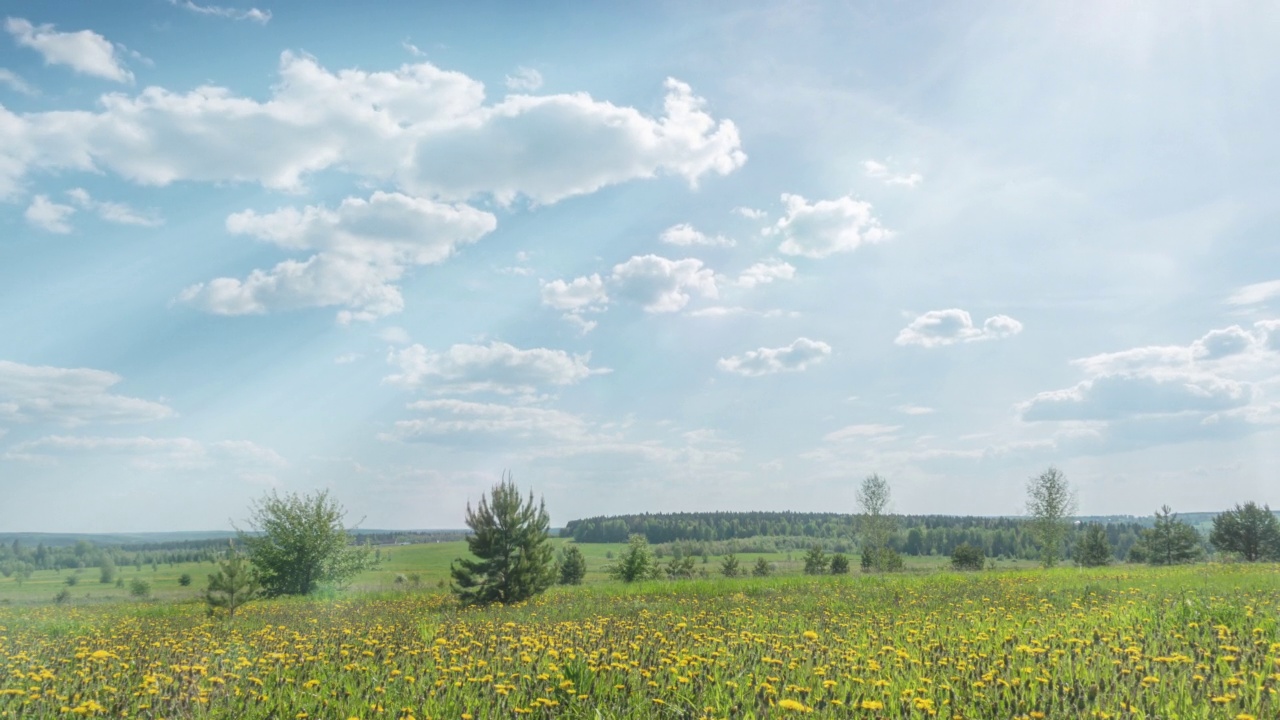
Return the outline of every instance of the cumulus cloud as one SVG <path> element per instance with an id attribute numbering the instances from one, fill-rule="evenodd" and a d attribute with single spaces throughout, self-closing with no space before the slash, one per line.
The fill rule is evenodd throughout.
<path id="1" fill-rule="evenodd" d="M 736 244 L 734 240 L 719 235 L 715 236 L 709 236 L 687 223 L 683 223 L 669 227 L 660 234 L 660 241 L 667 244 L 679 246 L 713 246 L 732 247 Z"/>
<path id="2" fill-rule="evenodd" d="M 336 210 L 318 206 L 282 209 L 263 215 L 250 210 L 228 216 L 226 224 L 229 233 L 248 235 L 288 249 L 318 251 L 305 261 L 287 260 L 268 270 L 255 270 L 245 279 L 219 278 L 184 289 L 178 299 L 212 313 L 226 315 L 260 314 L 272 311 L 309 307 L 345 307 L 337 316 L 341 322 L 372 320 L 403 310 L 403 298 L 395 284 L 407 267 L 436 264 L 451 256 L 460 245 L 471 243 L 494 229 L 497 223 L 493 215 L 462 204 L 454 205 L 378 191 L 367 200 L 347 197 Z"/>
<path id="3" fill-rule="evenodd" d="M 125 204 L 115 202 L 94 200 L 88 192 L 81 188 L 74 188 L 66 193 L 82 209 L 96 213 L 102 219 L 110 223 L 148 227 L 157 227 L 163 224 L 163 220 L 153 213 L 143 213 L 135 210 Z"/>
<path id="4" fill-rule="evenodd" d="M 750 289 L 760 285 L 769 284 L 777 280 L 790 280 L 794 278 L 796 271 L 795 267 L 786 262 L 780 261 L 768 261 L 754 264 L 741 273 L 737 279 L 735 284 L 739 287 Z"/>
<path id="5" fill-rule="evenodd" d="M 803 197 L 793 194 L 782 194 L 782 200 L 787 212 L 772 228 L 766 228 L 766 233 L 783 237 L 778 250 L 787 255 L 795 255 L 813 258 L 824 258 L 837 253 L 852 251 L 865 244 L 872 244 L 888 240 L 892 235 L 872 213 L 872 204 L 846 196 L 831 200 L 822 200 L 811 204 Z"/>
<path id="6" fill-rule="evenodd" d="M 520 92 L 530 92 L 539 89 L 543 84 L 543 78 L 540 72 L 533 68 L 519 67 L 513 75 L 506 76 L 505 81 L 506 87 L 510 90 Z"/>
<path id="7" fill-rule="evenodd" d="M 168 0 L 171 5 L 202 15 L 241 21 L 246 20 L 263 25 L 267 24 L 272 17 L 271 11 L 252 8 L 245 10 L 212 5 L 199 5 L 189 0 Z"/>
<path id="8" fill-rule="evenodd" d="M 93 423 L 120 423 L 152 421 L 174 416 L 173 410 L 164 404 L 111 393 L 110 388 L 123 380 L 119 375 L 98 369 L 33 366 L 0 360 L 0 422 L 50 422 L 72 427 Z"/>
<path id="9" fill-rule="evenodd" d="M 651 254 L 642 256 L 634 256 L 625 262 L 615 266 L 610 277 L 611 288 L 617 296 L 641 304 L 647 313 L 667 313 L 680 311 L 689 301 L 692 293 L 711 298 L 719 297 L 714 272 L 704 267 L 700 260 L 690 258 L 679 260 L 672 260 Z"/>
<path id="10" fill-rule="evenodd" d="M 1185 412 L 1211 412 L 1241 407 L 1248 404 L 1252 397 L 1251 386 L 1233 380 L 1207 375 L 1196 375 L 1180 372 L 1104 375 L 1083 381 L 1071 388 L 1040 393 L 1020 406 L 1022 418 L 1027 421 L 1107 420 L 1148 414 L 1173 414 Z"/>
<path id="11" fill-rule="evenodd" d="M 544 305 L 557 309 L 576 313 L 591 309 L 597 309 L 607 304 L 609 300 L 603 279 L 596 273 L 589 276 L 580 277 L 568 282 L 557 280 L 541 283 L 541 298 Z"/>
<path id="12" fill-rule="evenodd" d="M 913 188 L 917 186 L 923 181 L 923 177 L 918 173 L 900 174 L 891 172 L 889 167 L 884 163 L 870 159 L 863 162 L 863 166 L 867 177 L 880 180 L 887 185 L 909 187 Z"/>
<path id="13" fill-rule="evenodd" d="M 605 373 L 609 370 L 589 367 L 590 354 L 572 355 L 564 351 L 545 348 L 520 349 L 506 343 L 494 341 L 486 345 L 455 344 L 445 352 L 436 353 L 419 344 L 390 351 L 388 363 L 397 367 L 399 372 L 386 376 L 385 382 L 409 388 L 429 386 L 438 391 L 461 392 L 484 392 L 532 394 L 542 387 L 573 385 L 594 374 Z"/>
<path id="14" fill-rule="evenodd" d="M 36 95 L 36 90 L 15 73 L 5 68 L 0 68 L 0 85 L 4 85 L 17 92 L 27 95 Z"/>
<path id="15" fill-rule="evenodd" d="M 1213 330 L 1192 344 L 1191 349 L 1192 356 L 1198 359 L 1215 360 L 1240 354 L 1248 351 L 1254 346 L 1257 340 L 1253 335 L 1237 325 L 1228 328 Z"/>
<path id="16" fill-rule="evenodd" d="M 312 58 L 287 52 L 281 55 L 278 82 L 265 100 L 242 97 L 223 87 L 203 86 L 183 94 L 152 86 L 135 95 L 113 94 L 100 97 L 98 111 L 64 111 L 17 115 L 0 108 L 0 195 L 10 194 L 29 169 L 107 170 L 137 183 L 163 185 L 179 180 L 255 182 L 274 189 L 298 190 L 305 175 L 334 167 L 379 182 L 392 181 L 411 194 L 459 201 L 483 193 L 506 203 L 521 197 L 545 204 L 621 182 L 664 175 L 678 176 L 695 186 L 705 174 L 729 174 L 746 161 L 734 123 L 713 118 L 687 84 L 668 79 L 663 114 L 656 118 L 581 94 L 513 95 L 486 106 L 483 85 L 461 73 L 444 71 L 428 63 L 407 64 L 394 71 L 326 70 Z"/>
<path id="17" fill-rule="evenodd" d="M 767 218 L 767 214 L 764 210 L 747 207 L 735 207 L 732 212 L 742 217 L 752 220 L 762 220 Z"/>
<path id="18" fill-rule="evenodd" d="M 114 46 L 103 36 L 88 30 L 73 32 L 57 32 L 51 24 L 36 26 L 23 18 L 6 18 L 5 28 L 19 45 L 35 50 L 43 57 L 46 65 L 60 65 L 70 67 L 74 72 L 124 83 L 131 83 L 134 79 L 132 74 L 123 66 Z"/>
<path id="19" fill-rule="evenodd" d="M 1258 304 L 1280 296 L 1280 279 L 1242 286 L 1226 300 L 1227 304 L 1238 306 Z"/>
<path id="20" fill-rule="evenodd" d="M 975 327 L 969 313 L 961 309 L 953 308 L 926 312 L 915 319 L 899 333 L 895 340 L 898 345 L 919 345 L 926 348 L 938 347 L 963 342 L 970 342 L 1005 338 L 1021 333 L 1023 325 L 1013 318 L 1003 315 L 998 315 L 987 318 L 981 327 Z"/>
<path id="21" fill-rule="evenodd" d="M 19 443 L 8 449 L 4 455 L 5 459 L 32 462 L 55 462 L 58 458 L 75 456 L 97 458 L 116 456 L 128 458 L 131 467 L 151 471 L 206 469 L 216 467 L 271 469 L 284 467 L 289 464 L 275 451 L 250 441 L 225 441 L 206 443 L 186 437 L 160 438 L 143 436 L 131 437 L 67 436 L 53 435 Z"/>
<path id="22" fill-rule="evenodd" d="M 75 207 L 52 202 L 46 195 L 36 195 L 24 213 L 24 217 L 28 224 L 48 232 L 62 234 L 70 233 L 72 228 L 68 220 L 75 212 Z"/>
<path id="23" fill-rule="evenodd" d="M 760 376 L 782 372 L 793 372 L 802 371 L 828 358 L 832 352 L 832 348 L 827 343 L 802 337 L 783 347 L 775 348 L 764 347 L 735 356 L 720 359 L 716 366 L 722 371 L 750 377 Z"/>

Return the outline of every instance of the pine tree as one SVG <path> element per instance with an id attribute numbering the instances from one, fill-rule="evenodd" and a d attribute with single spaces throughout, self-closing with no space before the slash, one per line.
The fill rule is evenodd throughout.
<path id="1" fill-rule="evenodd" d="M 734 554 L 728 554 L 723 559 L 721 565 L 721 572 L 725 577 L 732 578 L 737 577 L 740 573 L 740 565 L 738 560 Z"/>
<path id="2" fill-rule="evenodd" d="M 1248 502 L 1244 506 L 1236 505 L 1235 509 L 1224 512 L 1214 518 L 1210 541 L 1220 551 L 1238 553 L 1243 560 L 1250 562 L 1266 559 L 1280 560 L 1280 522 L 1267 506 L 1259 507 L 1255 502 Z"/>
<path id="3" fill-rule="evenodd" d="M 649 547 L 646 537 L 641 534 L 632 534 L 629 539 L 628 548 L 616 562 L 608 568 L 608 572 L 612 578 L 626 582 L 633 582 L 654 577 L 659 571 L 658 566 Z"/>
<path id="4" fill-rule="evenodd" d="M 851 568 L 848 557 L 841 553 L 837 553 L 831 557 L 830 566 L 830 571 L 832 575 L 847 574 Z"/>
<path id="5" fill-rule="evenodd" d="M 821 545 L 815 543 L 806 554 L 804 561 L 804 573 L 810 575 L 815 575 L 824 574 L 828 568 L 828 559 Z"/>
<path id="6" fill-rule="evenodd" d="M 559 572 L 559 583 L 563 585 L 577 585 L 582 583 L 586 572 L 586 561 L 581 549 L 575 544 L 568 544 L 562 548 L 558 564 Z"/>
<path id="7" fill-rule="evenodd" d="M 770 575 L 772 571 L 772 568 L 769 562 L 763 557 L 759 557 L 756 562 L 753 568 L 752 573 L 754 577 L 766 577 Z"/>
<path id="8" fill-rule="evenodd" d="M 1101 524 L 1091 523 L 1087 528 L 1075 554 L 1077 564 L 1084 567 L 1098 567 L 1108 565 L 1112 559 L 1112 553 L 1105 528 Z"/>
<path id="9" fill-rule="evenodd" d="M 454 592 L 464 604 L 518 603 L 544 591 L 555 581 L 554 556 L 548 533 L 549 518 L 543 502 L 535 506 L 532 492 L 523 503 L 519 491 L 510 475 L 504 475 L 502 481 L 493 487 L 489 498 L 482 497 L 478 508 L 474 512 L 468 503 L 465 521 L 474 533 L 467 539 L 469 551 L 479 559 L 458 558 L 451 567 Z"/>
<path id="10" fill-rule="evenodd" d="M 208 584 L 204 597 L 211 613 L 218 608 L 225 608 L 230 617 L 234 617 L 236 610 L 259 596 L 261 590 L 256 570 L 238 553 L 232 544 L 227 558 L 220 563 L 218 572 L 208 575 Z"/>
<path id="11" fill-rule="evenodd" d="M 1144 558 L 1147 563 L 1154 565 L 1168 565 L 1190 563 L 1198 559 L 1202 552 L 1200 535 L 1192 526 L 1178 519 L 1172 512 L 1166 504 L 1155 515 L 1155 526 L 1144 530 L 1135 549 L 1135 555 Z"/>

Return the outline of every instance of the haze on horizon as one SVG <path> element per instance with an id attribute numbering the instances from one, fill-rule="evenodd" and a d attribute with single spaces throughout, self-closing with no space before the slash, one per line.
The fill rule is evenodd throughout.
<path id="1" fill-rule="evenodd" d="M 0 530 L 70 532 L 228 529 L 263 492 L 329 489 L 366 528 L 461 527 L 464 508 L 508 471 L 546 501 L 554 525 L 591 515 L 690 510 L 853 511 L 857 482 L 874 471 L 891 480 L 896 513 L 1021 514 L 1026 479 L 1056 464 L 1077 488 L 1081 515 L 1220 510 L 1248 500 L 1280 506 L 1280 139 L 1280 6 L 1272 3 L 976 3 L 945 7 L 833 2 L 596 4 L 388 3 L 374 11 L 289 2 L 221 5 L 176 0 L 115 4 L 19 0 L 5 5 L 0 64 Z"/>

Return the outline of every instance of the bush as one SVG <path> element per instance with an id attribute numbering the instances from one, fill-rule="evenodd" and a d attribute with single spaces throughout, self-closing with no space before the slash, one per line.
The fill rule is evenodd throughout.
<path id="1" fill-rule="evenodd" d="M 870 547 L 864 547 L 861 556 L 861 565 L 863 572 L 872 572 L 876 571 L 889 572 L 901 571 L 904 567 L 904 561 L 897 551 L 889 547 L 874 549 Z"/>
<path id="2" fill-rule="evenodd" d="M 71 593 L 69 589 L 64 588 L 57 593 L 54 598 L 54 602 L 60 605 L 69 603 L 71 599 Z"/>
<path id="3" fill-rule="evenodd" d="M 69 575 L 64 581 L 67 586 L 73 586 L 77 585 L 79 578 L 75 575 Z"/>
<path id="4" fill-rule="evenodd" d="M 963 543 L 955 548 L 951 556 L 951 562 L 953 569 L 963 571 L 978 571 L 984 569 L 985 559 L 982 549 L 968 543 Z"/>
<path id="5" fill-rule="evenodd" d="M 646 537 L 641 534 L 635 534 L 630 537 L 628 548 L 623 554 L 618 562 L 608 568 L 608 572 L 612 578 L 626 582 L 632 582 L 648 578 L 656 574 L 658 567 L 648 545 Z"/>
<path id="6" fill-rule="evenodd" d="M 129 592 L 132 597 L 141 599 L 148 598 L 151 593 L 151 584 L 139 578 L 134 578 L 129 584 Z"/>
<path id="7" fill-rule="evenodd" d="M 772 571 L 772 568 L 769 562 L 763 557 L 759 557 L 754 566 L 752 572 L 753 576 L 758 577 L 766 577 L 770 575 Z"/>
<path id="8" fill-rule="evenodd" d="M 185 587 L 190 586 L 192 582 L 192 578 L 190 574 L 184 572 L 179 578 L 178 582 L 180 586 Z"/>
<path id="9" fill-rule="evenodd" d="M 848 573 L 850 569 L 850 564 L 848 558 L 843 554 L 837 553 L 831 557 L 830 570 L 831 574 L 835 575 Z"/>

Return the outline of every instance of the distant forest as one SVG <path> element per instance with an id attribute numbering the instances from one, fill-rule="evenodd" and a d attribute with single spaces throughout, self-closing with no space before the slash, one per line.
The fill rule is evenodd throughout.
<path id="1" fill-rule="evenodd" d="M 742 552 L 796 550 L 818 541 L 838 553 L 854 549 L 859 530 L 859 515 L 832 513 L 764 512 L 712 512 L 605 516 L 569 521 L 561 534 L 580 543 L 625 543 L 631 534 L 642 534 L 653 544 L 706 545 L 712 555 L 729 544 Z M 892 548 L 907 556 L 948 555 L 963 542 L 982 548 L 987 558 L 1038 558 L 1038 550 L 1026 518 L 921 515 L 894 515 L 897 529 L 889 541 Z M 1087 518 L 1077 524 L 1077 531 L 1092 520 L 1104 525 L 1115 557 L 1125 558 L 1144 527 L 1152 523 L 1134 518 Z"/>

